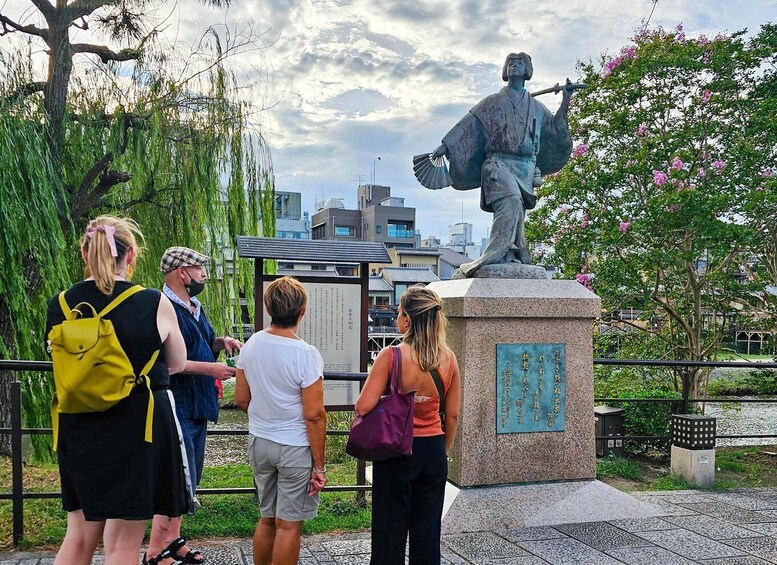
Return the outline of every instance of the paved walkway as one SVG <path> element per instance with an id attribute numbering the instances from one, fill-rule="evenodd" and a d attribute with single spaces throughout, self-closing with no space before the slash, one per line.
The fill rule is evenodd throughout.
<path id="1" fill-rule="evenodd" d="M 634 497 L 659 509 L 660 517 L 567 524 L 475 533 L 449 534 L 443 537 L 443 564 L 513 565 L 616 565 L 622 563 L 633 565 L 758 565 L 777 564 L 777 488 L 720 492 L 704 491 L 670 491 L 633 493 Z M 365 565 L 369 563 L 369 533 L 347 533 L 304 537 L 300 565 Z M 233 540 L 194 545 L 207 553 L 208 565 L 248 565 L 252 564 L 250 540 Z M 53 555 L 36 553 L 0 553 L 0 565 L 41 565 L 53 563 Z M 93 564 L 102 564 L 102 558 L 96 558 Z"/>

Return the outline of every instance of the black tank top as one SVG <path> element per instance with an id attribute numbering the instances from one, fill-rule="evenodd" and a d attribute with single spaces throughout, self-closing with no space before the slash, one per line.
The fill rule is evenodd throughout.
<path id="1" fill-rule="evenodd" d="M 161 348 L 162 344 L 157 325 L 157 313 L 162 292 L 155 289 L 146 289 L 126 299 L 105 316 L 112 321 L 118 339 L 132 365 L 136 375 L 140 373 L 154 351 Z M 90 279 L 76 284 L 66 291 L 65 298 L 69 307 L 73 309 L 78 303 L 85 302 L 91 304 L 98 313 L 120 294 L 135 284 L 124 281 L 116 281 L 112 295 L 106 295 L 97 289 L 96 283 Z M 164 350 L 162 350 L 155 365 L 149 375 L 153 388 L 166 388 L 169 384 L 169 375 L 164 358 Z M 59 302 L 57 294 L 49 300 L 47 314 L 46 337 L 52 327 L 64 321 L 65 317 Z"/>

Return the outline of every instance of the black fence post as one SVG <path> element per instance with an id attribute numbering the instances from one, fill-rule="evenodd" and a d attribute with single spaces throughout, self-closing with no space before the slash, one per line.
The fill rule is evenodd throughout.
<path id="1" fill-rule="evenodd" d="M 690 374 L 689 367 L 683 366 L 681 370 L 682 384 L 682 397 L 681 414 L 689 414 L 689 405 L 690 383 Z"/>
<path id="2" fill-rule="evenodd" d="M 12 504 L 13 526 L 13 544 L 17 545 L 21 542 L 24 533 L 23 516 L 23 481 L 22 424 L 21 383 L 15 379 L 11 382 L 11 448 L 12 470 Z"/>

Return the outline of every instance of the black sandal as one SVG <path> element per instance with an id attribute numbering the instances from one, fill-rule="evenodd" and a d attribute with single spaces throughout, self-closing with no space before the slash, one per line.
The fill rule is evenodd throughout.
<path id="1" fill-rule="evenodd" d="M 147 554 L 144 553 L 142 561 L 142 565 L 157 565 L 162 561 L 169 558 L 172 558 L 176 560 L 181 560 L 177 552 L 177 551 L 186 544 L 185 538 L 179 537 L 168 545 L 164 550 L 155 557 L 147 559 Z"/>
<path id="2" fill-rule="evenodd" d="M 179 561 L 179 563 L 186 564 L 200 564 L 205 562 L 206 558 L 203 556 L 201 551 L 188 551 L 185 555 L 181 555 L 177 552 L 171 555 L 171 557 Z M 201 557 L 201 559 L 196 559 L 197 557 Z"/>

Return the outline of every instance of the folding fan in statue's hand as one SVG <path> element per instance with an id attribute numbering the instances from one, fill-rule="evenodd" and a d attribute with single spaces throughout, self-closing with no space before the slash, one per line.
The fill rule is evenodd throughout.
<path id="1" fill-rule="evenodd" d="M 433 160 L 431 152 L 413 156 L 413 166 L 414 174 L 420 184 L 429 189 L 442 189 L 443 187 L 450 186 L 452 182 L 444 155 Z"/>

